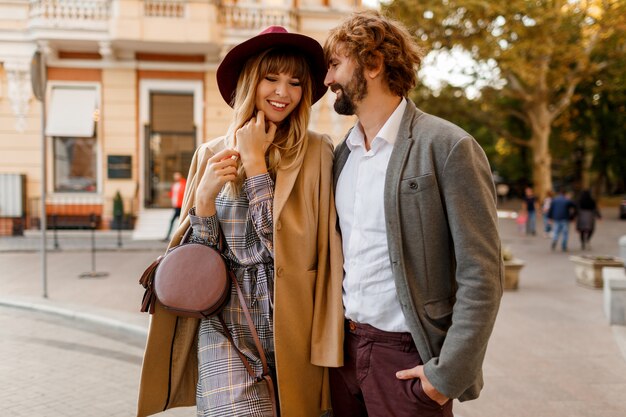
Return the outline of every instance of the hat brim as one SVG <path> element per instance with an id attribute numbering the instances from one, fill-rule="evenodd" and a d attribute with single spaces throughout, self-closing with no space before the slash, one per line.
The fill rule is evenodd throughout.
<path id="1" fill-rule="evenodd" d="M 269 48 L 282 47 L 292 48 L 305 56 L 310 67 L 312 86 L 312 104 L 318 101 L 326 92 L 328 87 L 324 85 L 326 70 L 325 60 L 322 46 L 314 39 L 304 35 L 293 33 L 267 33 L 258 35 L 232 48 L 223 59 L 217 70 L 216 76 L 219 90 L 224 100 L 232 107 L 239 76 L 248 59 Z"/>

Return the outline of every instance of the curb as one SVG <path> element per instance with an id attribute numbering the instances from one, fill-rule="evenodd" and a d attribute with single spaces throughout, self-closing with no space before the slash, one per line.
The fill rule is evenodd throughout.
<path id="1" fill-rule="evenodd" d="M 66 308 L 34 302 L 22 301 L 5 298 L 0 298 L 0 306 L 29 310 L 44 313 L 48 313 L 69 319 L 76 320 L 105 327 L 130 334 L 134 336 L 147 337 L 147 328 L 129 323 L 119 320 L 90 313 L 84 313 Z"/>

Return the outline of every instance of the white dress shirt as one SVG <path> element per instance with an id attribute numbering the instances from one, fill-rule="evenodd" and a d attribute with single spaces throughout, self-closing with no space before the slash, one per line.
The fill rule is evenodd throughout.
<path id="1" fill-rule="evenodd" d="M 404 98 L 374 138 L 369 151 L 365 149 L 362 125 L 358 122 L 345 141 L 351 152 L 338 179 L 336 195 L 336 206 L 343 239 L 344 263 L 343 299 L 346 317 L 356 322 L 369 324 L 381 330 L 396 332 L 407 332 L 408 328 L 398 300 L 388 253 L 384 208 L 384 186 L 387 167 L 407 103 Z"/>

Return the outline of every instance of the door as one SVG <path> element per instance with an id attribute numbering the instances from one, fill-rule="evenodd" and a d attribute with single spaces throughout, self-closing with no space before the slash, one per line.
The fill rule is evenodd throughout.
<path id="1" fill-rule="evenodd" d="M 180 172 L 183 176 L 187 175 L 196 145 L 196 127 L 194 123 L 194 93 L 182 93 L 162 91 L 150 91 L 149 98 L 149 107 L 150 113 L 149 122 L 145 127 L 144 172 L 144 208 L 168 208 L 172 207 L 170 191 L 173 181 L 174 172 Z"/>

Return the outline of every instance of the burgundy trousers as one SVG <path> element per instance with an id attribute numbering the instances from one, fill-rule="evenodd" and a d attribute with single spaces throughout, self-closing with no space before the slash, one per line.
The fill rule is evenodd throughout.
<path id="1" fill-rule="evenodd" d="M 410 333 L 399 333 L 383 331 L 369 325 L 347 321 L 344 346 L 344 366 L 340 368 L 330 368 L 331 401 L 335 417 L 453 417 L 451 400 L 441 406 L 424 393 L 419 379 L 401 380 L 395 377 L 397 371 L 411 368 L 423 364 Z"/>

